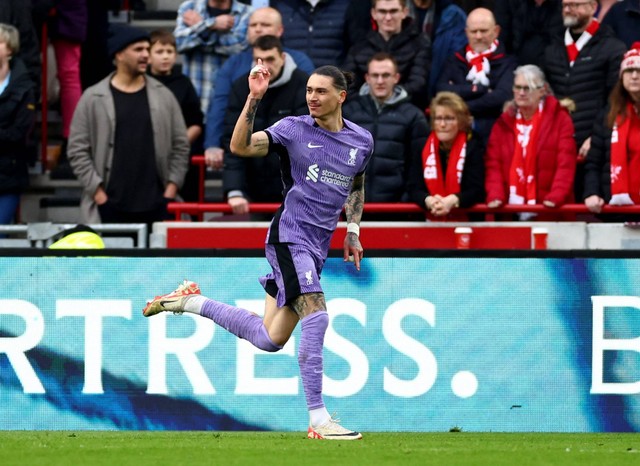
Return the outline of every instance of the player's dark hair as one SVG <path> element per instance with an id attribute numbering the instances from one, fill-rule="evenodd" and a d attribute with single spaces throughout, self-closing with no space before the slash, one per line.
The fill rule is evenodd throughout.
<path id="1" fill-rule="evenodd" d="M 340 91 L 347 91 L 349 87 L 354 81 L 354 74 L 347 71 L 343 71 L 336 67 L 331 65 L 326 65 L 318 68 L 311 74 L 313 74 L 330 77 L 333 81 L 333 86 Z"/>
<path id="2" fill-rule="evenodd" d="M 256 39 L 252 46 L 254 49 L 258 49 L 264 51 L 272 50 L 273 48 L 277 49 L 279 54 L 283 54 L 283 46 L 281 41 L 278 37 L 271 35 L 264 35 L 266 36 L 261 36 Z"/>

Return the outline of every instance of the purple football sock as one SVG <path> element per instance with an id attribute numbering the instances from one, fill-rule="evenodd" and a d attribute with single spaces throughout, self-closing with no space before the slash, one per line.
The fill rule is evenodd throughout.
<path id="1" fill-rule="evenodd" d="M 318 311 L 302 319 L 301 324 L 301 333 L 298 357 L 300 371 L 308 409 L 310 410 L 320 408 L 324 406 L 322 395 L 323 361 L 323 351 L 324 337 L 329 322 L 329 318 L 326 311 Z"/>
<path id="2" fill-rule="evenodd" d="M 204 304 L 201 310 L 201 315 L 210 319 L 233 334 L 248 341 L 258 348 L 270 352 L 275 352 L 283 348 L 277 345 L 272 341 L 264 324 L 262 319 L 258 316 L 244 309 L 235 307 L 213 300 L 208 299 Z"/>

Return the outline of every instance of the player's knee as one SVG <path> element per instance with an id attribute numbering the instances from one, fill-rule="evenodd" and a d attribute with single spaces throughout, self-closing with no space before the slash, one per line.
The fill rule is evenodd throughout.
<path id="1" fill-rule="evenodd" d="M 328 328 L 329 322 L 329 317 L 326 309 L 319 309 L 313 312 L 310 316 L 314 316 L 315 324 L 318 328 L 323 330 L 323 333 Z"/>
<path id="2" fill-rule="evenodd" d="M 284 344 L 283 345 L 279 345 L 275 342 L 273 340 L 269 340 L 269 341 L 262 342 L 264 343 L 259 347 L 264 351 L 269 352 L 277 352 L 281 350 L 283 348 Z"/>
<path id="3" fill-rule="evenodd" d="M 324 335 L 329 323 L 329 319 L 327 311 L 323 309 L 319 309 L 312 312 L 308 315 L 302 319 L 301 323 L 303 330 L 312 331 L 316 334 L 320 334 Z"/>
<path id="4" fill-rule="evenodd" d="M 263 327 L 263 329 L 261 337 L 257 343 L 256 346 L 264 351 L 271 352 L 276 352 L 282 349 L 287 340 L 286 338 L 283 342 L 280 338 L 273 338 L 269 333 L 266 328 Z"/>

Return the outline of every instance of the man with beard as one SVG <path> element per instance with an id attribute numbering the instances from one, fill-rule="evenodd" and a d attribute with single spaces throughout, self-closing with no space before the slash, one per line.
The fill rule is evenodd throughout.
<path id="1" fill-rule="evenodd" d="M 116 71 L 85 91 L 77 107 L 72 121 L 68 146 L 68 158 L 74 172 L 83 187 L 81 212 L 86 223 L 118 223 L 141 222 L 149 223 L 168 219 L 166 204 L 175 198 L 187 171 L 189 147 L 186 128 L 180 107 L 172 92 L 161 83 L 146 74 L 149 60 L 150 40 L 146 31 L 122 24 L 113 26 L 108 41 L 109 55 L 115 59 Z"/>
<path id="2" fill-rule="evenodd" d="M 558 99 L 568 103 L 575 129 L 575 138 L 579 152 L 574 186 L 576 198 L 582 198 L 584 172 L 582 164 L 590 146 L 590 139 L 593 126 L 599 111 L 606 105 L 608 95 L 617 80 L 620 63 L 626 49 L 624 44 L 616 38 L 609 27 L 601 25 L 594 17 L 598 5 L 596 0 L 562 0 L 562 14 L 565 30 L 562 36 L 556 37 L 545 50 L 544 61 L 544 72 L 551 87 Z"/>

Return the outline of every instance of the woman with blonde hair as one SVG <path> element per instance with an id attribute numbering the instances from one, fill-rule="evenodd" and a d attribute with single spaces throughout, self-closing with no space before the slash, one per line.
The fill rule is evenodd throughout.
<path id="1" fill-rule="evenodd" d="M 431 125 L 431 132 L 421 153 L 414 155 L 410 180 L 410 195 L 412 200 L 434 217 L 441 218 L 447 217 L 458 207 L 469 207 L 482 201 L 484 197 L 484 168 L 483 163 L 484 145 L 481 138 L 471 130 L 472 118 L 467 105 L 459 95 L 447 91 L 438 93 L 432 100 L 429 109 Z"/>

